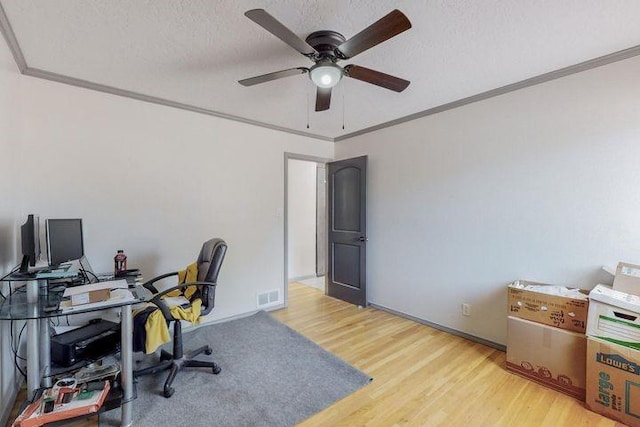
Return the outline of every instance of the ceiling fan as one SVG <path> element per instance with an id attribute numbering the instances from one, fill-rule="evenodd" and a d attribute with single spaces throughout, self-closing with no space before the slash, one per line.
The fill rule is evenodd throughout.
<path id="1" fill-rule="evenodd" d="M 283 70 L 245 79 L 238 81 L 244 86 L 250 86 L 294 75 L 308 73 L 317 88 L 315 111 L 329 110 L 332 88 L 345 76 L 369 83 L 398 92 L 403 91 L 411 83 L 406 80 L 374 70 L 351 64 L 344 67 L 337 65 L 337 61 L 349 59 L 364 51 L 381 43 L 411 28 L 411 23 L 405 15 L 398 10 L 394 10 L 348 40 L 340 33 L 328 30 L 317 31 L 310 34 L 304 41 L 263 9 L 253 9 L 244 13 L 247 17 L 315 63 L 311 68 L 301 67 Z"/>

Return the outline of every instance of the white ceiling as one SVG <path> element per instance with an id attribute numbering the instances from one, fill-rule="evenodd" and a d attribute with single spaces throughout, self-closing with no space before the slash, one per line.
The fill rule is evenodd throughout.
<path id="1" fill-rule="evenodd" d="M 14 51 L 20 49 L 28 70 L 45 70 L 49 76 L 64 76 L 181 104 L 215 114 L 328 139 L 338 138 L 423 112 L 439 106 L 632 47 L 640 45 L 640 0 L 441 0 L 405 1 L 337 0 L 313 1 L 273 0 L 267 1 L 153 0 L 0 0 L 10 26 L 8 41 Z M 358 64 L 412 81 L 403 93 L 397 93 L 345 77 L 334 90 L 330 111 L 314 112 L 315 88 L 305 74 L 244 88 L 237 80 L 293 67 L 310 66 L 311 62 L 242 14 L 252 8 L 263 8 L 303 39 L 311 32 L 323 29 L 336 30 L 348 38 L 396 8 L 407 14 L 413 28 L 341 64 Z"/>

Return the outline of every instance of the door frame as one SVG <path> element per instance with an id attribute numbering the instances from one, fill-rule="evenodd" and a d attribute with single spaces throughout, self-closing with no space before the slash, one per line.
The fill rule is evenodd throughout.
<path id="1" fill-rule="evenodd" d="M 299 154 L 288 152 L 284 152 L 284 202 L 283 213 L 284 245 L 284 276 L 283 307 L 288 307 L 288 189 L 289 185 L 288 168 L 288 159 L 307 161 L 324 164 L 330 162 L 335 160 L 333 159 Z"/>

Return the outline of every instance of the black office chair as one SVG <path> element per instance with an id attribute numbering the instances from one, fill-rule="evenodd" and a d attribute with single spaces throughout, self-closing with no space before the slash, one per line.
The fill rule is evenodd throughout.
<path id="1" fill-rule="evenodd" d="M 164 385 L 164 396 L 168 398 L 172 396 L 175 390 L 171 387 L 178 370 L 184 367 L 207 367 L 212 369 L 213 374 L 217 374 L 222 370 L 215 362 L 195 360 L 192 359 L 202 353 L 209 355 L 213 352 L 210 346 L 204 346 L 183 355 L 181 320 L 174 318 L 171 314 L 170 309 L 160 297 L 178 289 L 182 290 L 189 286 L 196 285 L 202 301 L 201 315 L 206 315 L 214 308 L 215 298 L 216 282 L 228 245 L 221 239 L 215 238 L 205 242 L 197 259 L 198 274 L 196 282 L 185 283 L 159 292 L 153 283 L 171 276 L 177 276 L 179 272 L 173 272 L 156 277 L 142 285 L 155 294 L 149 302 L 153 303 L 161 311 L 167 322 L 174 322 L 173 343 L 173 354 L 161 349 L 160 362 L 156 365 L 135 371 L 134 377 L 151 374 L 170 369 L 169 374 Z"/>

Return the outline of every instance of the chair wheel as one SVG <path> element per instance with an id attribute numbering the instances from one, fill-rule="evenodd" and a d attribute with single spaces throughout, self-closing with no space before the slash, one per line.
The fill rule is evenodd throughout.
<path id="1" fill-rule="evenodd" d="M 221 368 L 217 365 L 212 368 L 212 373 L 216 375 L 220 373 L 221 372 Z"/>
<path id="2" fill-rule="evenodd" d="M 174 388 L 170 387 L 166 387 L 164 388 L 164 392 L 163 394 L 165 398 L 169 398 L 174 394 L 175 390 Z"/>
<path id="3" fill-rule="evenodd" d="M 212 350 L 211 348 L 207 348 L 204 352 L 206 355 L 210 355 L 212 354 Z"/>

